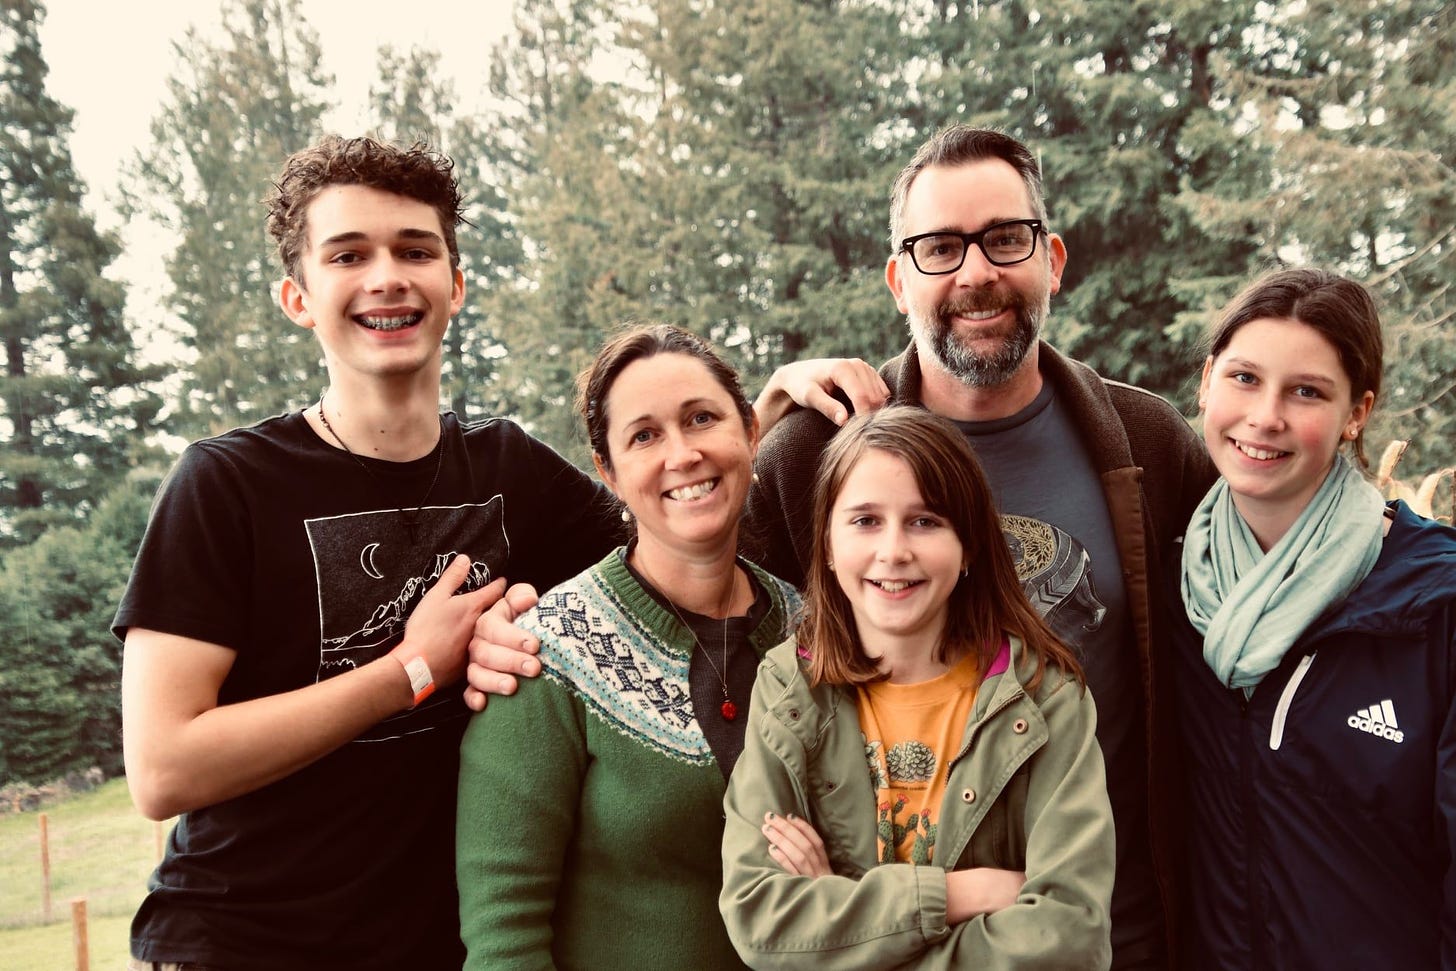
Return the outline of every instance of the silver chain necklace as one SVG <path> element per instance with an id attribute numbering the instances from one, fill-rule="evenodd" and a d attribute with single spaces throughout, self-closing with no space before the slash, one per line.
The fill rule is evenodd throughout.
<path id="1" fill-rule="evenodd" d="M 417 542 L 418 517 L 437 484 L 443 464 L 444 455 L 448 445 L 448 440 L 445 435 L 443 417 L 440 417 L 440 439 L 435 470 L 431 481 L 417 505 L 411 510 L 396 506 L 396 510 L 404 522 L 409 534 L 411 545 Z M 391 491 L 386 483 L 348 445 L 330 423 L 325 413 L 324 402 L 327 391 L 320 395 L 318 407 L 320 421 L 324 427 L 343 449 L 381 489 L 386 496 L 390 496 Z"/>

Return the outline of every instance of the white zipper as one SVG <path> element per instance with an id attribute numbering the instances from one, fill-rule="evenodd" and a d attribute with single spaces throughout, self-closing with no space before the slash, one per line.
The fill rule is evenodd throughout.
<path id="1" fill-rule="evenodd" d="M 1278 750 L 1282 744 L 1287 715 L 1299 686 L 1313 662 L 1316 655 L 1312 653 L 1302 658 L 1291 675 L 1276 707 L 1270 734 L 1269 745 L 1272 750 Z"/>

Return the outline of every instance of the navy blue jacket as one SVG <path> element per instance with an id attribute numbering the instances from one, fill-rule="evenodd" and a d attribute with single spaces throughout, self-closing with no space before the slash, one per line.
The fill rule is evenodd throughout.
<path id="1" fill-rule="evenodd" d="M 1311 626 L 1249 697 L 1221 685 L 1202 658 L 1202 639 L 1185 619 L 1175 627 L 1175 676 L 1188 796 L 1184 969 L 1288 971 L 1322 968 L 1395 968 L 1456 970 L 1456 880 L 1452 868 L 1456 827 L 1456 530 L 1418 517 L 1402 504 L 1394 503 L 1394 521 L 1373 571 L 1345 602 Z"/>

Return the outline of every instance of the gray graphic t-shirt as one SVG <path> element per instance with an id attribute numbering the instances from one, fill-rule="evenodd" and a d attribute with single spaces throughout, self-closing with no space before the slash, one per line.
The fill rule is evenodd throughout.
<path id="1" fill-rule="evenodd" d="M 1146 791 L 1142 776 L 1146 765 L 1141 678 L 1128 615 L 1120 558 L 1100 479 L 1076 430 L 1048 382 L 1028 407 L 1008 418 L 984 422 L 957 422 L 983 465 L 1003 518 L 1003 531 L 1018 562 L 1018 571 L 1030 599 L 1060 637 L 1072 647 L 1082 664 L 1098 710 L 1097 734 L 1104 756 L 1117 833 L 1118 879 L 1112 905 L 1113 944 L 1145 938 L 1157 919 L 1157 893 L 1147 838 L 1146 803 L 1128 796 Z"/>

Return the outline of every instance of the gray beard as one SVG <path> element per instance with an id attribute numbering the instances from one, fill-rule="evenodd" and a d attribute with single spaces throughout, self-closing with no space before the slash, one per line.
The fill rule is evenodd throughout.
<path id="1" fill-rule="evenodd" d="M 949 318 L 956 314 L 943 305 L 935 310 L 929 318 L 912 310 L 908 316 L 911 332 L 919 351 L 927 354 L 942 369 L 969 387 L 992 388 L 1006 383 L 1017 371 L 1037 338 L 1043 313 L 1035 314 L 1023 303 L 1015 307 L 1015 324 L 1013 330 L 992 353 L 984 355 L 975 353 L 956 339 Z"/>

